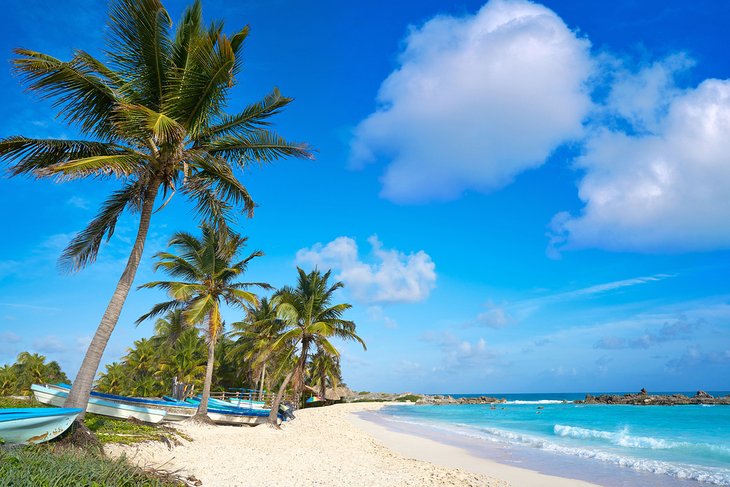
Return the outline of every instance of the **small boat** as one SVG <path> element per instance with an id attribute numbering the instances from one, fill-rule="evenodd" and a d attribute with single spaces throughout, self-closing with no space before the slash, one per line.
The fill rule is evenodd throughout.
<path id="1" fill-rule="evenodd" d="M 224 401 L 236 407 L 239 407 L 253 409 L 265 409 L 265 401 L 258 401 L 250 399 L 234 398 L 229 398 Z"/>
<path id="2" fill-rule="evenodd" d="M 172 400 L 160 400 L 145 398 L 138 398 L 91 391 L 91 396 L 94 397 L 133 406 L 148 406 L 166 411 L 166 415 L 163 421 L 180 421 L 192 417 L 196 411 L 196 407 L 184 402 Z M 59 383 L 60 384 L 50 385 L 48 387 L 54 389 L 66 390 L 67 391 L 71 389 L 71 385 Z"/>
<path id="3" fill-rule="evenodd" d="M 209 403 L 207 414 L 210 419 L 219 424 L 252 425 L 262 424 L 267 422 L 270 410 L 262 409 L 248 409 L 231 406 L 224 407 Z M 189 398 L 185 401 L 197 407 L 200 403 L 200 399 L 196 398 Z"/>
<path id="4" fill-rule="evenodd" d="M 77 408 L 9 408 L 0 410 L 0 441 L 9 444 L 34 444 L 46 442 L 56 437 L 67 430 L 82 410 Z"/>
<path id="5" fill-rule="evenodd" d="M 141 421 L 151 423 L 158 423 L 166 417 L 167 412 L 161 409 L 129 405 L 114 401 L 107 400 L 91 396 L 86 409 L 87 412 L 121 419 L 125 419 L 134 418 Z M 65 401 L 68 396 L 68 391 L 57 386 L 54 388 L 33 384 L 31 388 L 37 400 L 42 403 L 59 407 L 63 407 Z"/>

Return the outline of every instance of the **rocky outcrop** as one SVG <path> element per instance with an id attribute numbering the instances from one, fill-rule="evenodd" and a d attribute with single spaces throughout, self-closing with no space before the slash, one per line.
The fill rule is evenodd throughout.
<path id="1" fill-rule="evenodd" d="M 717 398 L 703 391 L 698 391 L 695 396 L 689 397 L 681 394 L 663 395 L 649 395 L 644 388 L 640 393 L 636 394 L 614 395 L 603 394 L 598 396 L 586 395 L 585 400 L 574 402 L 580 404 L 612 404 L 635 405 L 663 405 L 667 406 L 678 405 L 696 405 L 700 404 L 713 405 L 730 405 L 730 395 Z"/>
<path id="2" fill-rule="evenodd" d="M 408 393 L 401 393 L 399 394 L 387 393 L 359 392 L 343 398 L 347 402 L 388 402 L 392 401 L 401 402 L 414 402 L 420 405 L 448 405 L 471 404 L 484 404 L 503 403 L 507 400 L 486 396 L 472 397 L 465 397 L 455 398 L 449 395 L 427 395 Z"/>

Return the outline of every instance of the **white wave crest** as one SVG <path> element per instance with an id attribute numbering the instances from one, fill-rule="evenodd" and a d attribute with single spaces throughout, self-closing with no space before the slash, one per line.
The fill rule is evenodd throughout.
<path id="1" fill-rule="evenodd" d="M 561 404 L 564 402 L 570 402 L 572 401 L 552 400 L 537 400 L 533 401 L 521 400 L 516 400 L 514 401 L 507 401 L 506 404 L 522 405 L 539 404 Z"/>
<path id="2" fill-rule="evenodd" d="M 688 445 L 686 443 L 674 442 L 651 437 L 637 436 L 633 436 L 629 434 L 628 427 L 617 432 L 589 429 L 579 427 L 556 424 L 554 427 L 554 433 L 559 436 L 581 439 L 599 439 L 606 440 L 616 445 L 631 448 L 666 449 L 679 447 Z"/>

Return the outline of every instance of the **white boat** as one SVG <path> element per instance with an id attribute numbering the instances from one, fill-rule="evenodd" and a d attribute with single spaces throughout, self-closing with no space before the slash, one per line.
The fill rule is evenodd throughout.
<path id="1" fill-rule="evenodd" d="M 0 441 L 9 444 L 34 444 L 46 442 L 56 437 L 67 430 L 82 410 L 77 408 L 8 408 L 0 410 Z"/>
<path id="2" fill-rule="evenodd" d="M 91 391 L 92 397 L 137 407 L 149 407 L 163 410 L 167 413 L 163 421 L 179 421 L 191 418 L 197 412 L 197 407 L 181 401 L 173 401 L 144 398 L 130 397 Z M 58 390 L 69 391 L 72 387 L 67 384 L 49 384 L 47 387 Z"/>
<path id="3" fill-rule="evenodd" d="M 254 416 L 237 414 L 237 413 L 233 411 L 229 412 L 221 410 L 212 411 L 209 409 L 207 413 L 208 417 L 217 424 L 240 425 L 248 425 L 253 426 L 266 423 L 268 419 L 268 416 Z"/>
<path id="4" fill-rule="evenodd" d="M 248 399 L 230 398 L 220 402 L 226 402 L 233 406 L 241 408 L 258 409 L 265 409 L 265 402 L 261 401 L 257 401 Z"/>
<path id="5" fill-rule="evenodd" d="M 130 405 L 98 398 L 91 396 L 86 409 L 87 412 L 121 419 L 125 419 L 134 418 L 141 421 L 151 423 L 158 423 L 164 419 L 167 414 L 165 410 Z M 61 388 L 52 388 L 36 384 L 32 384 L 31 388 L 37 400 L 42 403 L 59 407 L 63 407 L 65 401 L 68 396 L 68 391 Z"/>

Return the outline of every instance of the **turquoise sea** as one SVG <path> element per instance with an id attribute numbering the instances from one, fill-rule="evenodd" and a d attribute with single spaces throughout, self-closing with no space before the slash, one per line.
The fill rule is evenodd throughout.
<path id="1" fill-rule="evenodd" d="M 583 405 L 563 402 L 583 398 L 584 394 L 488 394 L 508 399 L 506 404 L 488 405 L 428 406 L 389 406 L 379 411 L 377 420 L 392 428 L 426 436 L 469 449 L 472 453 L 507 463 L 548 473 L 582 479 L 608 486 L 650 486 L 730 485 L 730 406 L 651 406 Z"/>

